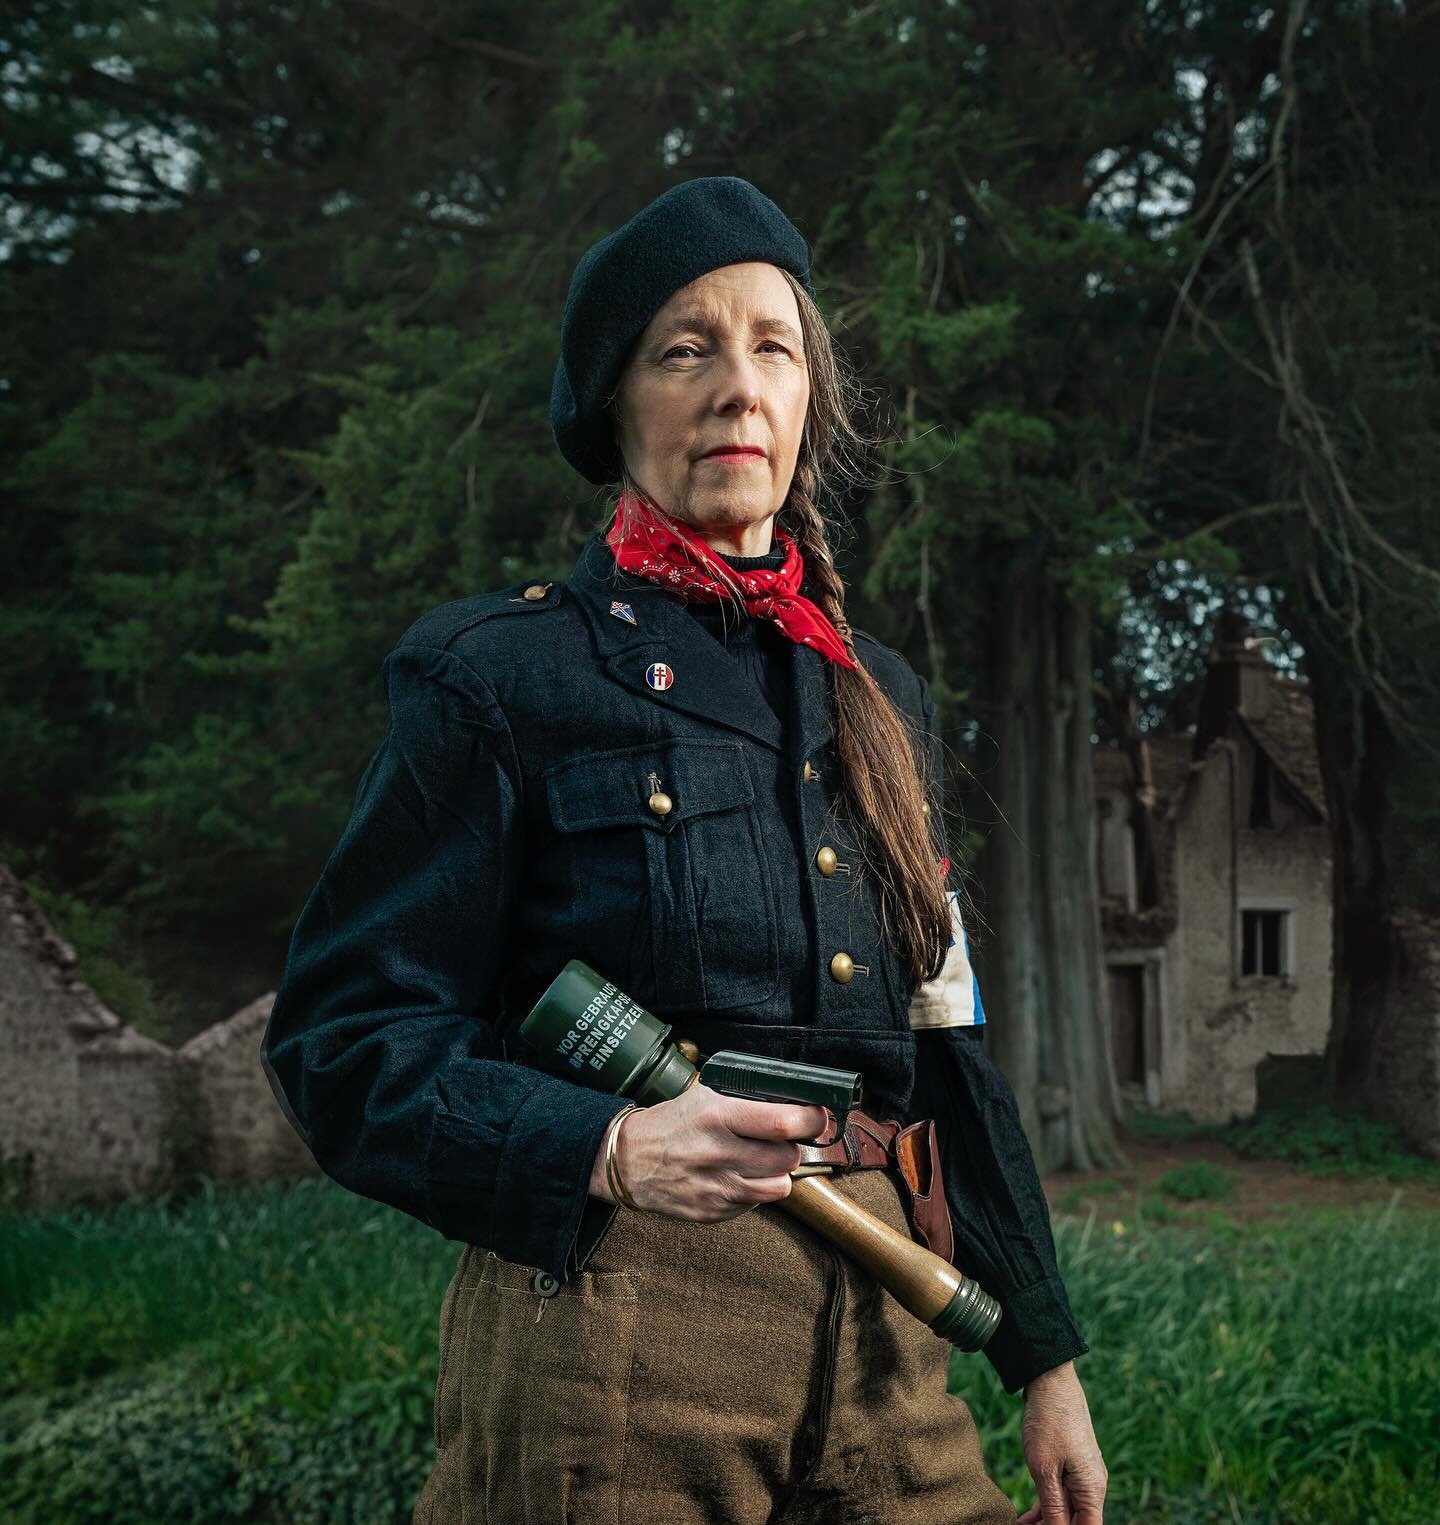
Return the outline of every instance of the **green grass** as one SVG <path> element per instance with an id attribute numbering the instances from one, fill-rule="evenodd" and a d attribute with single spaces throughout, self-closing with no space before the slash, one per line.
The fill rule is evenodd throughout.
<path id="1" fill-rule="evenodd" d="M 1111 1478 L 1110 1516 L 1120 1521 L 1191 1522 L 1428 1522 L 1440 1521 L 1440 1458 L 1433 1438 L 1440 1433 L 1440 1288 L 1433 1270 L 1440 1252 L 1440 1219 L 1390 1206 L 1306 1213 L 1260 1226 L 1238 1225 L 1215 1212 L 1199 1232 L 1193 1224 L 1155 1226 L 1148 1198 L 1139 1213 L 1056 1223 L 1066 1281 L 1092 1351 L 1078 1362 Z M 951 1372 L 983 1424 L 987 1461 L 1014 1499 L 1024 1497 L 1022 1469 L 1014 1465 L 1019 1421 L 996 1386 L 957 1357 Z"/>
<path id="2" fill-rule="evenodd" d="M 439 1305 L 459 1250 L 412 1219 L 320 1180 L 249 1192 L 203 1195 L 177 1209 L 136 1205 L 107 1214 L 84 1211 L 7 1218 L 0 1233 L 0 1519 L 8 1525 L 102 1521 L 107 1525 L 156 1525 L 157 1521 L 353 1522 L 362 1525 L 404 1521 L 428 1469 Z"/>
<path id="3" fill-rule="evenodd" d="M 260 1191 L 199 1197 L 186 1205 L 9 1217 L 0 1236 L 0 1517 L 7 1525 L 242 1520 L 300 1525 L 401 1525 L 428 1469 L 438 1310 L 458 1250 L 412 1220 L 318 1180 Z M 1259 1226 L 1236 1225 L 1214 1209 L 1201 1224 L 1154 1195 L 1123 1200 L 1110 1192 L 1055 1227 L 1067 1285 L 1093 1351 L 1079 1362 L 1112 1481 L 1107 1520 L 1162 1525 L 1306 1525 L 1310 1522 L 1440 1522 L 1435 1435 L 1440 1433 L 1439 1218 L 1391 1206 L 1300 1214 Z M 1020 1447 L 1021 1402 L 1003 1393 L 983 1356 L 955 1356 L 951 1382 L 976 1411 L 992 1476 L 1022 1505 L 1032 1494 Z"/>
<path id="4" fill-rule="evenodd" d="M 1187 1117 L 1136 1106 L 1126 1112 L 1126 1129 L 1136 1138 L 1162 1142 L 1210 1139 L 1223 1143 L 1245 1157 L 1283 1161 L 1309 1174 L 1376 1178 L 1440 1188 L 1440 1161 L 1426 1159 L 1409 1150 L 1393 1125 L 1374 1119 L 1361 1111 L 1319 1102 L 1304 1102 L 1275 1107 L 1257 1116 L 1221 1125 L 1198 1123 Z"/>
<path id="5" fill-rule="evenodd" d="M 1313 1174 L 1383 1177 L 1395 1182 L 1440 1187 L 1440 1162 L 1428 1160 L 1407 1150 L 1394 1127 L 1357 1112 L 1317 1104 L 1278 1109 L 1227 1125 L 1218 1136 L 1238 1152 L 1249 1157 L 1282 1160 Z"/>
<path id="6" fill-rule="evenodd" d="M 1112 1196 L 1125 1190 L 1120 1182 L 1110 1178 L 1100 1178 L 1079 1185 L 1068 1190 L 1061 1198 L 1058 1205 L 1066 1211 L 1072 1211 L 1083 1206 L 1092 1198 Z"/>
<path id="7" fill-rule="evenodd" d="M 1236 1179 L 1233 1174 L 1209 1162 L 1200 1161 L 1176 1166 L 1165 1173 L 1157 1183 L 1157 1189 L 1166 1195 L 1184 1201 L 1209 1200 L 1223 1200 L 1232 1192 Z"/>
<path id="8" fill-rule="evenodd" d="M 1216 1125 L 1198 1122 L 1182 1114 L 1154 1110 L 1142 1105 L 1131 1105 L 1125 1111 L 1125 1128 L 1133 1137 L 1161 1141 L 1181 1141 L 1189 1139 L 1215 1137 L 1218 1132 Z"/>

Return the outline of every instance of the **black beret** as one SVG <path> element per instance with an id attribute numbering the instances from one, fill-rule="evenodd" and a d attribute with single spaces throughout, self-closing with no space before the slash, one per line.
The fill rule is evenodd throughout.
<path id="1" fill-rule="evenodd" d="M 573 272 L 562 321 L 561 349 L 551 393 L 550 420 L 556 444 L 569 463 L 591 482 L 602 484 L 618 481 L 622 467 L 606 408 L 630 348 L 659 309 L 677 291 L 709 271 L 735 263 L 766 262 L 790 272 L 811 292 L 808 244 L 778 206 L 743 178 L 725 176 L 695 178 L 671 188 L 585 252 Z"/>

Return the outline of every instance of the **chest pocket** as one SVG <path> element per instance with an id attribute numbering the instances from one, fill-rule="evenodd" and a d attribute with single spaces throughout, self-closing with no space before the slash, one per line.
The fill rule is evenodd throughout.
<path id="1" fill-rule="evenodd" d="M 758 825 L 749 764 L 740 743 L 723 740 L 671 740 L 579 757 L 546 770 L 545 783 L 551 822 L 564 843 L 574 952 L 662 1016 L 685 1011 L 722 1011 L 763 1003 L 775 995 L 779 979 L 773 876 Z"/>

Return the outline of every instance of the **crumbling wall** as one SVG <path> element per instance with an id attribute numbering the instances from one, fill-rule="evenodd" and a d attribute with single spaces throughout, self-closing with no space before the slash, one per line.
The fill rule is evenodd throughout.
<path id="1" fill-rule="evenodd" d="M 1243 824 L 1253 746 L 1246 738 L 1224 738 L 1213 744 L 1202 766 L 1195 770 L 1179 813 L 1179 921 L 1173 943 L 1162 1093 L 1164 1106 L 1178 1108 L 1197 1120 L 1218 1123 L 1252 1115 L 1257 1105 L 1257 1069 L 1270 1056 L 1322 1055 L 1329 1028 L 1332 976 L 1332 942 L 1329 891 L 1332 845 L 1327 826 L 1301 824 L 1298 816 L 1287 829 L 1252 829 Z M 1241 975 L 1237 945 L 1240 908 L 1252 904 L 1289 909 L 1294 960 L 1291 974 L 1282 976 Z"/>
<path id="2" fill-rule="evenodd" d="M 82 1198 L 104 1200 L 166 1185 L 169 1164 L 164 1138 L 172 1114 L 177 1065 L 174 1051 L 128 1028 L 75 973 L 75 951 L 60 938 L 13 874 L 0 864 L 0 1132 L 0 1160 L 5 1164 L 7 1195 L 27 1203 L 50 1203 Z"/>
<path id="3" fill-rule="evenodd" d="M 197 1130 L 203 1154 L 194 1163 L 219 1184 L 246 1184 L 319 1171 L 311 1154 L 280 1111 L 259 1062 L 260 1045 L 274 1000 L 273 992 L 255 1000 L 230 1017 L 199 1033 L 182 1047 L 178 1056 L 193 1074 L 198 1107 Z"/>
<path id="4" fill-rule="evenodd" d="M 178 1052 L 128 1027 L 76 973 L 76 957 L 11 872 L 0 864 L 0 1195 L 15 1206 L 42 1207 L 77 1201 L 104 1202 L 160 1191 L 201 1174 L 226 1184 L 256 1183 L 317 1168 L 274 1100 L 259 1061 L 259 1046 L 273 997 L 267 995 L 192 1039 Z"/>

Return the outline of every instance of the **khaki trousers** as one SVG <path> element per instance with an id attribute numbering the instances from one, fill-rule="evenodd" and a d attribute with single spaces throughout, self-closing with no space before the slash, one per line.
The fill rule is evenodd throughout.
<path id="1" fill-rule="evenodd" d="M 622 1210 L 584 1272 L 548 1299 L 531 1289 L 534 1270 L 467 1246 L 442 1304 L 435 1416 L 437 1458 L 414 1511 L 414 1525 L 859 1525 L 1014 1525 L 1017 1513 L 984 1471 L 976 1428 L 964 1400 L 946 1393 L 949 1346 L 906 1312 L 868 1274 L 772 1205 L 714 1225 Z M 887 1168 L 836 1178 L 838 1189 L 904 1232 L 907 1224 L 894 1177 Z"/>

